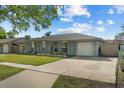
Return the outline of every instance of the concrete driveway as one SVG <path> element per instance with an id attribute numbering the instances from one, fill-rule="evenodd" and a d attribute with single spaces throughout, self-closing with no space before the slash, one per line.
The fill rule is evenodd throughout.
<path id="1" fill-rule="evenodd" d="M 117 58 L 103 57 L 72 57 L 74 58 L 64 59 L 57 62 L 50 63 L 45 65 L 42 65 L 36 68 L 35 70 L 46 72 L 48 73 L 59 74 L 71 76 L 83 78 L 88 79 L 102 81 L 102 82 L 115 83 L 115 78 L 116 80 L 115 74 L 116 70 Z"/>

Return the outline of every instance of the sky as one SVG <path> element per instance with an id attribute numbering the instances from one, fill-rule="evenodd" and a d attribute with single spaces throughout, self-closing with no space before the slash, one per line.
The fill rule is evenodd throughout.
<path id="1" fill-rule="evenodd" d="M 15 37 L 22 37 L 26 35 L 31 35 L 31 37 L 40 37 L 44 35 L 47 31 L 51 31 L 53 35 L 54 34 L 58 34 L 75 33 L 79 33 L 94 36 L 99 37 L 105 39 L 114 39 L 115 35 L 120 32 L 122 32 L 121 27 L 122 24 L 124 24 L 124 6 L 120 6 L 118 5 L 114 6 L 100 5 L 88 5 L 86 6 L 80 5 L 76 6 L 73 5 L 69 6 L 65 6 L 61 8 L 58 9 L 58 18 L 52 21 L 52 24 L 50 28 L 46 30 L 42 30 L 39 32 L 34 31 L 33 27 L 30 27 L 30 29 L 28 31 L 19 33 L 19 35 Z M 7 21 L 1 24 L 8 32 L 11 28 L 11 26 Z"/>

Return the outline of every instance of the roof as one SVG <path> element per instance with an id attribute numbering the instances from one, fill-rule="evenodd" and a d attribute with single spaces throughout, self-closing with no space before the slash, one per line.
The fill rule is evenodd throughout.
<path id="1" fill-rule="evenodd" d="M 40 38 L 31 38 L 28 40 L 25 38 L 21 38 L 19 39 L 14 41 L 14 43 L 27 43 L 27 41 L 30 42 L 38 41 L 42 39 Z"/>
<path id="2" fill-rule="evenodd" d="M 42 40 L 57 41 L 58 40 L 104 40 L 102 39 L 97 37 L 86 35 L 81 34 L 77 33 L 72 33 L 70 34 L 60 34 L 56 35 L 46 36 L 41 37 Z"/>
<path id="3" fill-rule="evenodd" d="M 67 40 L 71 40 L 69 41 L 73 40 L 77 41 L 75 40 L 99 40 L 103 41 L 103 39 L 97 37 L 86 35 L 81 34 L 77 33 L 72 33 L 70 34 L 61 34 L 48 36 L 44 36 L 40 38 L 31 38 L 30 41 L 39 41 L 44 40 L 53 41 L 64 40 L 62 41 Z M 0 39 L 0 43 L 7 43 L 11 42 L 18 43 L 25 43 L 27 40 L 24 38 L 8 38 L 6 39 Z"/>
<path id="4" fill-rule="evenodd" d="M 9 38 L 5 39 L 0 39 L 0 43 L 7 43 L 11 42 L 15 40 L 17 40 L 17 38 Z"/>
<path id="5" fill-rule="evenodd" d="M 111 43 L 109 44 L 115 43 L 115 40 L 105 40 L 106 43 Z"/>

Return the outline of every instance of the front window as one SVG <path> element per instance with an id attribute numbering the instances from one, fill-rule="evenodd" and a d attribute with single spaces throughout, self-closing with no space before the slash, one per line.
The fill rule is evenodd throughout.
<path id="1" fill-rule="evenodd" d="M 58 42 L 54 42 L 54 52 L 58 52 Z"/>

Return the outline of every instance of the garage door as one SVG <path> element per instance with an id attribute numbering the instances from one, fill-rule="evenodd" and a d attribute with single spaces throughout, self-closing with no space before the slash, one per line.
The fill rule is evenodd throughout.
<path id="1" fill-rule="evenodd" d="M 8 45 L 9 44 L 3 44 L 3 53 L 8 53 L 9 51 L 9 49 L 7 48 L 9 48 Z"/>
<path id="2" fill-rule="evenodd" d="M 124 45 L 122 43 L 120 46 L 120 51 L 124 51 Z"/>
<path id="3" fill-rule="evenodd" d="M 92 45 L 93 47 L 92 42 L 78 42 L 78 44 L 77 51 L 78 49 L 77 53 L 78 51 L 77 55 L 84 56 L 93 56 L 93 52 Z"/>

